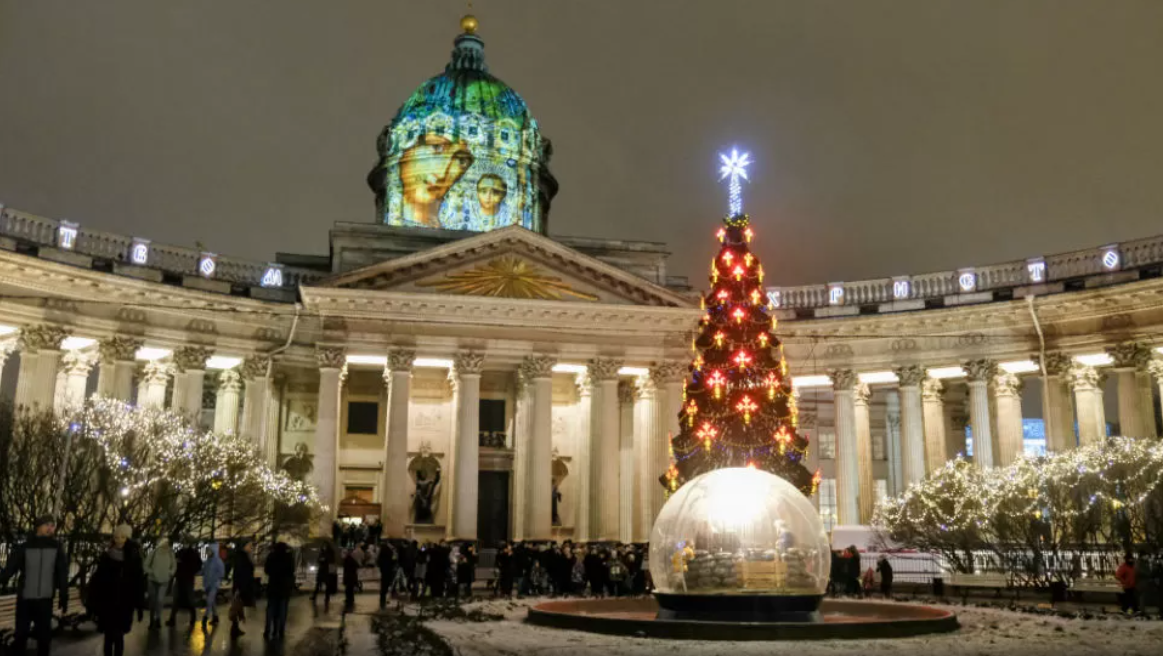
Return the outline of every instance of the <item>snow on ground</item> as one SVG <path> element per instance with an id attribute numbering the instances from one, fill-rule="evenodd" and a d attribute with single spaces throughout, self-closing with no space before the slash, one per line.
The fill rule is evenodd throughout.
<path id="1" fill-rule="evenodd" d="M 664 654 L 671 656 L 717 656 L 786 655 L 805 656 L 872 653 L 899 656 L 963 656 L 992 655 L 1053 656 L 1096 655 L 1157 656 L 1163 652 L 1163 622 L 1114 619 L 1077 620 L 1026 614 L 1003 610 L 969 607 L 949 607 L 957 613 L 962 629 L 953 633 L 911 638 L 849 641 L 721 642 L 664 640 L 603 635 L 533 626 L 524 622 L 527 607 L 538 600 L 494 601 L 466 605 L 506 616 L 501 622 L 466 623 L 434 621 L 425 624 L 450 643 L 455 653 L 465 656 L 572 655 L 649 656 Z"/>

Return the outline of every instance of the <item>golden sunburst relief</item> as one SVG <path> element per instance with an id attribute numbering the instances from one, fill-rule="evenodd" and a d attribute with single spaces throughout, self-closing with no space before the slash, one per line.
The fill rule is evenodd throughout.
<path id="1" fill-rule="evenodd" d="M 421 287 L 430 287 L 448 293 L 468 295 L 541 300 L 561 300 L 565 296 L 588 301 L 598 301 L 597 296 L 575 290 L 559 278 L 547 275 L 542 268 L 514 256 L 505 255 L 469 270 L 448 274 L 441 280 L 416 283 Z"/>

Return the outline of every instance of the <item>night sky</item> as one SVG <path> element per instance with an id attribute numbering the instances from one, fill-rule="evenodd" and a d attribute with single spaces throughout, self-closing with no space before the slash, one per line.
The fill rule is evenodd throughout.
<path id="1" fill-rule="evenodd" d="M 716 178 L 717 151 L 739 144 L 757 161 L 744 196 L 771 285 L 839 281 L 987 264 L 1163 233 L 1163 3 L 1158 0 L 815 0 L 591 1 L 476 0 L 490 70 L 521 93 L 555 147 L 552 169 L 562 184 L 550 218 L 550 234 L 664 241 L 672 248 L 671 270 L 702 286 L 727 194 Z M 465 3 L 451 0 L 204 0 L 178 3 L 153 0 L 0 0 L 0 203 L 42 215 L 74 219 L 90 227 L 264 260 L 281 251 L 325 254 L 331 223 L 374 221 L 373 196 L 364 183 L 378 133 L 412 91 L 446 64 Z"/>

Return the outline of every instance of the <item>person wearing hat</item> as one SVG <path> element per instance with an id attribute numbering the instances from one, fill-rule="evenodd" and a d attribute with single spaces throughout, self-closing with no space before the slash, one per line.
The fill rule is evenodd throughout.
<path id="1" fill-rule="evenodd" d="M 22 576 L 17 591 L 16 625 L 12 653 L 24 654 L 31 628 L 35 626 L 35 636 L 38 656 L 47 656 L 50 652 L 50 645 L 52 625 L 52 602 L 54 593 L 59 593 L 59 604 L 62 614 L 67 611 L 68 562 L 66 553 L 54 536 L 56 528 L 53 516 L 45 515 L 36 519 L 33 534 L 24 543 L 17 546 L 0 575 L 0 588 L 18 573 Z"/>
<path id="2" fill-rule="evenodd" d="M 100 558 L 90 583 L 87 604 L 95 617 L 99 629 L 104 637 L 104 656 L 124 656 L 124 636 L 131 631 L 135 611 L 140 611 L 146 578 L 140 547 L 132 539 L 132 527 L 123 524 L 114 529 L 111 543 Z"/>

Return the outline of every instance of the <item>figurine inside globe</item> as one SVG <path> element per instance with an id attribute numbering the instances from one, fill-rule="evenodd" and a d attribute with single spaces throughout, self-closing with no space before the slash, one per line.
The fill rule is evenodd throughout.
<path id="1" fill-rule="evenodd" d="M 661 609 L 695 611 L 690 601 L 679 598 L 715 596 L 714 606 L 720 609 L 731 598 L 784 598 L 783 603 L 751 603 L 745 609 L 756 610 L 760 605 L 777 613 L 815 613 L 826 590 L 830 563 L 829 539 L 813 505 L 795 486 L 774 474 L 751 468 L 723 468 L 700 475 L 679 488 L 665 503 L 654 525 L 650 543 L 650 567 Z"/>

